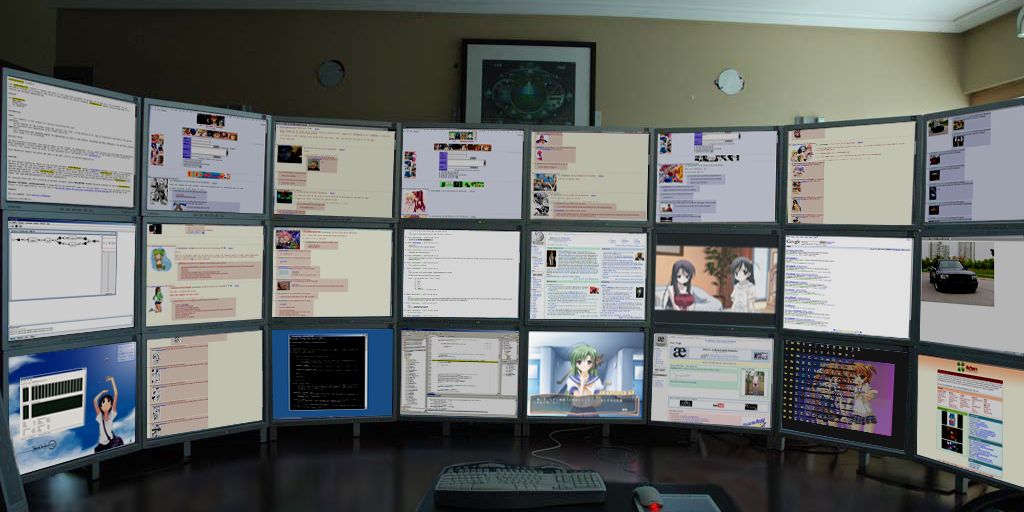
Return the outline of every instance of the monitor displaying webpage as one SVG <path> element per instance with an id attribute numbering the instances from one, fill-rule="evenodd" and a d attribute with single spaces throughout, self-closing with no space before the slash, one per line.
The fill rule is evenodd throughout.
<path id="1" fill-rule="evenodd" d="M 669 334 L 654 334 L 651 401 L 651 421 L 764 429 L 772 428 L 772 395 L 774 386 L 773 357 L 774 338 Z"/>
<path id="2" fill-rule="evenodd" d="M 644 358 L 645 336 L 644 332 L 587 332 L 531 331 L 528 336 L 528 363 L 527 370 L 528 416 L 565 418 L 577 420 L 630 419 L 642 420 L 644 416 Z"/>
<path id="3" fill-rule="evenodd" d="M 524 130 L 506 129 L 404 128 L 403 133 L 402 169 L 402 218 L 469 218 L 520 219 L 522 208 Z"/>
<path id="4" fill-rule="evenodd" d="M 314 330 L 274 330 L 272 336 L 273 418 L 279 420 L 393 417 L 394 338 L 392 329 L 318 329 Z"/>
<path id="5" fill-rule="evenodd" d="M 420 416 L 515 418 L 518 414 L 519 331 L 453 331 L 403 330 L 401 344 L 401 374 L 400 411 L 401 415 Z"/>
<path id="6" fill-rule="evenodd" d="M 148 128 L 149 153 L 147 163 L 147 209 L 151 211 L 203 212 L 262 214 L 264 210 L 264 195 L 266 163 L 267 118 L 215 113 L 161 105 L 149 105 Z"/>
<path id="7" fill-rule="evenodd" d="M 908 339 L 910 326 L 912 286 L 913 241 L 909 238 L 814 236 L 786 235 L 783 328 L 801 330 Z"/>
<path id="8" fill-rule="evenodd" d="M 646 308 L 647 233 L 621 233 L 533 231 L 531 235 L 531 264 L 530 319 L 571 319 L 644 320 Z"/>
<path id="9" fill-rule="evenodd" d="M 927 124 L 925 172 L 925 222 L 999 221 L 1024 219 L 1024 203 L 1020 202 L 1015 192 L 1024 186 L 1024 174 L 1007 170 L 1019 167 L 1020 124 L 1024 123 L 1024 104 L 1010 107 L 959 114 L 929 120 Z"/>
<path id="10" fill-rule="evenodd" d="M 273 125 L 276 154 L 274 161 L 274 214 L 355 217 L 392 217 L 396 132 L 386 128 L 352 127 L 322 124 L 277 122 Z"/>
<path id="11" fill-rule="evenodd" d="M 391 315 L 392 256 L 392 231 L 384 229 L 294 228 L 274 228 L 273 293 L 273 317 L 370 317 Z"/>
<path id="12" fill-rule="evenodd" d="M 6 201 L 122 207 L 135 207 L 136 145 L 137 106 L 135 102 L 76 90 L 8 75 L 5 84 L 5 115 Z"/>
<path id="13" fill-rule="evenodd" d="M 1018 263 L 1024 260 L 1024 236 L 1003 237 L 926 237 L 922 239 L 920 278 L 920 339 L 924 341 L 951 344 L 963 347 L 1020 353 L 1024 351 L 1017 328 L 1018 315 L 1024 310 L 1024 268 Z M 997 253 L 999 262 L 997 279 Z"/>
<path id="14" fill-rule="evenodd" d="M 1024 371 L 1020 370 L 968 361 L 918 355 L 916 447 L 919 456 L 1017 486 L 1024 486 L 1024 450 L 1012 439 L 1019 438 L 1014 435 L 1024 423 L 1024 411 L 1014 397 L 1024 396 Z"/>
<path id="15" fill-rule="evenodd" d="M 809 128 L 790 130 L 788 134 L 786 215 L 789 223 L 822 224 L 910 225 L 912 220 L 916 141 L 916 123 L 912 121 L 824 128 Z"/>
<path id="16" fill-rule="evenodd" d="M 739 222 L 774 222 L 776 218 L 776 204 L 778 136 L 777 131 L 748 131 L 740 132 L 657 132 L 657 222 L 662 223 Z"/>
<path id="17" fill-rule="evenodd" d="M 553 131 L 552 132 L 531 132 L 530 179 L 532 186 L 530 207 L 532 219 L 647 221 L 649 133 L 632 133 Z"/>
<path id="18" fill-rule="evenodd" d="M 264 230 L 262 226 L 190 224 L 154 224 L 147 224 L 146 273 L 146 286 L 143 299 L 146 310 L 146 323 L 147 327 L 213 322 L 262 319 Z"/>
<path id="19" fill-rule="evenodd" d="M 703 235 L 662 233 L 657 236 L 655 262 L 655 321 L 670 323 L 714 323 L 774 326 L 777 299 L 778 259 L 778 235 Z"/>
<path id="20" fill-rule="evenodd" d="M 14 341 L 135 327 L 136 224 L 126 222 L 79 221 L 8 218 L 8 254 L 7 264 L 8 314 L 6 325 L 9 341 Z"/>
<path id="21" fill-rule="evenodd" d="M 519 310 L 520 231 L 445 230 L 422 230 L 408 229 L 404 231 L 403 274 L 403 317 L 517 318 Z"/>
<path id="22" fill-rule="evenodd" d="M 147 340 L 146 371 L 146 439 L 155 439 L 263 421 L 263 331 L 251 331 L 153 339 Z"/>
<path id="23" fill-rule="evenodd" d="M 98 455 L 116 452 L 136 442 L 136 342 L 108 344 L 26 355 L 10 356 L 7 360 L 9 430 L 17 465 L 22 475 Z"/>
<path id="24" fill-rule="evenodd" d="M 782 391 L 782 429 L 802 433 L 823 436 L 845 442 L 859 443 L 902 451 L 905 447 L 906 414 L 908 391 L 909 355 L 904 352 L 804 341 L 786 340 L 784 344 L 784 359 Z"/>

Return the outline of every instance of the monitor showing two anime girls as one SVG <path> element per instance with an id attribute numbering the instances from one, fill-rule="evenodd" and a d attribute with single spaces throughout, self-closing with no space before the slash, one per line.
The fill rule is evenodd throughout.
<path id="1" fill-rule="evenodd" d="M 590 332 L 532 331 L 528 337 L 529 351 L 527 383 L 528 399 L 528 417 L 554 417 L 584 420 L 601 419 L 642 419 L 644 407 L 644 332 Z"/>
<path id="2" fill-rule="evenodd" d="M 775 324 L 778 265 L 778 237 L 770 235 L 720 235 L 658 234 L 656 242 L 654 293 L 654 321 L 662 323 L 695 323 L 770 326 Z"/>

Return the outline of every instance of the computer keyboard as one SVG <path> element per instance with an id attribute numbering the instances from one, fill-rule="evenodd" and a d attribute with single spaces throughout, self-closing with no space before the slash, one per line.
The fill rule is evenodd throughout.
<path id="1" fill-rule="evenodd" d="M 435 485 L 434 494 L 435 506 L 466 508 L 480 510 L 499 510 L 532 509 L 551 506 L 578 504 L 605 503 L 606 489 L 603 479 L 597 472 L 588 470 L 568 470 L 555 467 L 530 467 L 516 466 L 500 463 L 474 463 L 449 466 L 442 470 Z"/>

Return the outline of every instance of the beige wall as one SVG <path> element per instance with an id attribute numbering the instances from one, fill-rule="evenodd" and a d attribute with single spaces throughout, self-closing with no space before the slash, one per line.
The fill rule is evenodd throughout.
<path id="1" fill-rule="evenodd" d="M 3 27 L 0 31 L 0 58 L 40 73 L 51 74 L 55 63 L 57 47 L 56 43 L 57 11 L 46 6 L 46 2 L 42 0 L 4 0 L 0 16 L 3 21 Z"/>
<path id="2" fill-rule="evenodd" d="M 966 32 L 964 36 L 963 77 L 963 91 L 970 93 L 1004 84 L 1024 77 L 1024 40 L 1016 38 L 1016 21 L 1017 11 L 1010 13 Z"/>
<path id="3" fill-rule="evenodd" d="M 965 106 L 968 101 L 960 89 L 961 35 L 607 18 L 267 11 L 61 11 L 59 18 L 58 64 L 95 66 L 95 80 L 99 86 L 152 97 L 210 104 L 245 103 L 272 114 L 391 120 L 450 121 L 458 102 L 462 38 L 504 38 L 596 41 L 598 48 L 596 104 L 606 126 L 757 124 L 791 123 L 795 115 L 822 115 L 831 120 L 913 114 Z M 316 64 L 328 58 L 340 58 L 350 74 L 341 87 L 326 91 L 315 81 Z M 736 97 L 727 97 L 716 90 L 712 80 L 725 67 L 737 67 L 747 80 L 747 89 Z"/>

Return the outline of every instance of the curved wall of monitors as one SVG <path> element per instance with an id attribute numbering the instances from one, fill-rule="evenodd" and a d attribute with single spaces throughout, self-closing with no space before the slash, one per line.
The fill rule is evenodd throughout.
<path id="1" fill-rule="evenodd" d="M 20 471 L 32 478 L 146 447 L 273 425 L 430 419 L 479 421 L 632 422 L 772 433 L 901 454 L 1006 486 L 1024 487 L 1001 429 L 1012 428 L 1021 350 L 1012 315 L 1022 307 L 1024 215 L 1007 196 L 1017 183 L 1010 144 L 1019 137 L 1024 101 L 904 118 L 774 127 L 647 129 L 434 125 L 286 118 L 134 97 L 6 70 L 3 91 L 3 342 L 11 437 Z"/>

